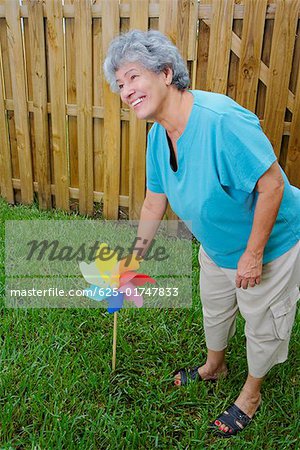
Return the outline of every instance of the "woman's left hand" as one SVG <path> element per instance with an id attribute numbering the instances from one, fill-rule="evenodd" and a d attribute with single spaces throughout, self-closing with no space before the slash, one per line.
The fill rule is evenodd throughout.
<path id="1" fill-rule="evenodd" d="M 237 269 L 236 280 L 236 287 L 246 289 L 249 287 L 253 287 L 259 284 L 261 280 L 262 268 L 262 257 L 260 257 L 256 254 L 250 250 L 246 250 L 239 260 Z"/>

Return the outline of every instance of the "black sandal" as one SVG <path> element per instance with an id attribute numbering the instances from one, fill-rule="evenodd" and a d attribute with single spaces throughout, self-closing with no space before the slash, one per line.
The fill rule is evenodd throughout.
<path id="1" fill-rule="evenodd" d="M 228 438 L 235 435 L 242 430 L 253 420 L 239 408 L 234 404 L 229 407 L 229 408 L 219 415 L 215 421 L 209 425 L 210 430 L 216 435 L 221 437 Z M 222 424 L 229 428 L 226 432 L 219 429 Z"/>
<path id="2" fill-rule="evenodd" d="M 215 382 L 216 380 L 217 379 L 203 380 L 199 374 L 198 369 L 202 366 L 197 366 L 197 367 L 186 369 L 187 368 L 182 368 L 178 370 L 173 373 L 173 377 L 176 375 L 180 374 L 181 377 L 180 382 L 180 386 L 184 386 L 188 384 L 193 381 L 197 381 L 199 380 L 207 382 Z M 176 379 L 173 383 L 175 384 Z"/>

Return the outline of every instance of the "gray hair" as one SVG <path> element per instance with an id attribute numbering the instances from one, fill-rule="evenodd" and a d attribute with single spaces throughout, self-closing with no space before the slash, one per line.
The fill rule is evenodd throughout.
<path id="1" fill-rule="evenodd" d="M 110 44 L 106 58 L 103 66 L 105 76 L 113 92 L 119 92 L 119 88 L 116 79 L 115 73 L 124 63 L 133 62 L 138 63 L 147 69 L 155 73 L 160 73 L 167 68 L 171 68 L 173 73 L 172 84 L 176 86 L 178 90 L 184 90 L 188 87 L 190 82 L 187 68 L 185 63 L 176 46 L 164 35 L 158 31 L 152 30 L 144 32 L 140 30 L 132 30 L 113 39 Z"/>

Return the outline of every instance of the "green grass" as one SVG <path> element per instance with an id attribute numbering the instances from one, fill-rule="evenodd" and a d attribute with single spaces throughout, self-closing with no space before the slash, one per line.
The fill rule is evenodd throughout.
<path id="1" fill-rule="evenodd" d="M 229 377 L 213 386 L 200 383 L 179 389 L 172 388 L 171 376 L 174 369 L 199 363 L 205 359 L 205 346 L 198 286 L 197 244 L 193 249 L 193 308 L 186 310 L 122 310 L 118 317 L 117 370 L 111 374 L 111 357 L 113 317 L 103 310 L 5 309 L 3 297 L 4 277 L 4 225 L 6 220 L 31 219 L 52 219 L 81 220 L 79 216 L 55 212 L 40 212 L 37 207 L 10 206 L 0 199 L 1 234 L 0 269 L 2 301 L 1 307 L 0 418 L 0 449 L 66 449 L 71 450 L 108 449 L 226 449 L 299 449 L 298 434 L 299 388 L 297 376 L 300 333 L 299 324 L 295 325 L 291 342 L 289 361 L 272 369 L 264 384 L 262 406 L 254 421 L 240 436 L 233 438 L 230 442 L 210 436 L 207 432 L 207 424 L 237 397 L 246 375 L 245 342 L 242 319 L 238 318 L 238 330 L 230 345 L 228 355 Z"/>

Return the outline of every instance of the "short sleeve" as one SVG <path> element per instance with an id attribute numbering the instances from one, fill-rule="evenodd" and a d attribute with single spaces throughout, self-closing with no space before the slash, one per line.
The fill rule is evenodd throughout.
<path id="1" fill-rule="evenodd" d="M 217 129 L 216 143 L 217 147 L 217 162 L 220 181 L 222 185 L 230 187 L 250 193 L 254 190 L 256 184 L 259 179 L 270 167 L 277 159 L 270 142 L 264 133 L 260 125 L 259 120 L 255 114 L 241 107 L 241 110 L 231 113 L 226 113 L 221 115 Z"/>
<path id="2" fill-rule="evenodd" d="M 159 180 L 157 163 L 155 163 L 155 161 L 153 153 L 154 149 L 151 138 L 151 132 L 148 133 L 147 142 L 146 165 L 146 181 L 147 189 L 155 193 L 164 193 L 164 191 L 161 184 L 161 180 L 160 179 Z"/>

